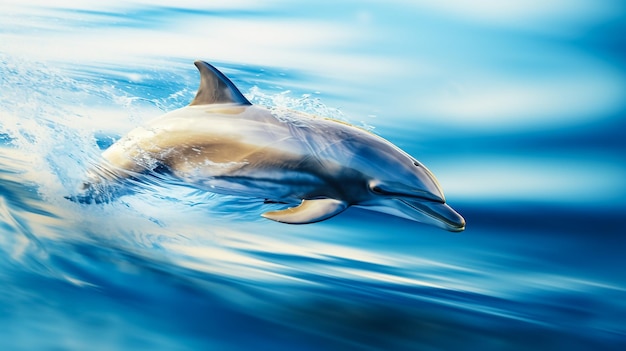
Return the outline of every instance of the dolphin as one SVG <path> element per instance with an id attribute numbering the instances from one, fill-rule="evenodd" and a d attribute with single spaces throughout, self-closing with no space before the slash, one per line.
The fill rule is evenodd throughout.
<path id="1" fill-rule="evenodd" d="M 139 174 L 165 170 L 174 177 L 195 187 L 214 193 L 236 195 L 262 199 L 268 202 L 285 204 L 287 208 L 263 213 L 262 217 L 279 222 L 291 224 L 306 224 L 326 220 L 344 211 L 351 205 L 437 226 L 450 231 L 461 231 L 465 229 L 465 219 L 446 204 L 442 189 L 435 177 L 424 165 L 388 141 L 370 132 L 340 121 L 313 116 L 297 111 L 270 110 L 250 103 L 230 80 L 210 63 L 195 61 L 201 77 L 200 87 L 190 105 L 167 113 L 129 132 L 102 153 L 103 162 L 89 171 L 80 195 L 71 198 L 83 202 L 97 201 L 96 194 L 102 195 L 102 185 L 106 183 L 118 183 Z"/>

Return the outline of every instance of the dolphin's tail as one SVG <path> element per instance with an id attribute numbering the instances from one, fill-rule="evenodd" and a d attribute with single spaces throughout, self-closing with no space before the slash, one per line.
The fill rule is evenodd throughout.
<path id="1" fill-rule="evenodd" d="M 101 164 L 93 167 L 86 173 L 86 179 L 78 188 L 75 194 L 64 196 L 67 199 L 74 202 L 85 204 L 99 204 L 111 202 L 121 196 L 133 193 L 132 185 L 138 183 L 140 174 L 113 167 L 107 164 Z"/>
<path id="2" fill-rule="evenodd" d="M 96 183 L 91 183 L 85 182 L 75 194 L 74 194 L 63 197 L 73 202 L 84 204 L 98 204 L 109 203 L 121 196 L 132 193 L 131 187 L 125 186 L 119 183 L 106 183 L 102 182 Z"/>

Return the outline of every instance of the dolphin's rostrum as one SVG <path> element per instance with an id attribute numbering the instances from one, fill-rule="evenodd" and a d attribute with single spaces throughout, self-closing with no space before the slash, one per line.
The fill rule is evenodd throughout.
<path id="1" fill-rule="evenodd" d="M 206 62 L 196 61 L 201 77 L 201 83 L 195 98 L 189 106 L 168 113 L 128 133 L 103 153 L 103 162 L 89 172 L 81 194 L 71 198 L 83 202 L 97 200 L 93 194 L 105 184 L 116 183 L 135 174 L 165 169 L 174 176 L 197 187 L 211 192 L 252 197 L 293 206 L 283 210 L 266 212 L 263 217 L 283 223 L 302 224 L 323 221 L 340 213 L 350 206 L 357 206 L 438 226 L 451 231 L 462 231 L 465 227 L 465 220 L 446 204 L 441 187 L 431 172 L 417 160 L 382 138 L 360 128 L 325 118 L 313 117 L 297 111 L 279 112 L 251 104 L 225 75 Z"/>

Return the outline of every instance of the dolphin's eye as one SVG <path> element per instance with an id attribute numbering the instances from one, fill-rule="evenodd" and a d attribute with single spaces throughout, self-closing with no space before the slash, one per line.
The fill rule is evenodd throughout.
<path id="1" fill-rule="evenodd" d="M 416 161 L 413 162 L 414 166 L 419 167 L 419 163 Z"/>
<path id="2" fill-rule="evenodd" d="M 372 192 L 373 192 L 377 194 L 381 194 L 383 193 L 382 189 L 379 186 L 375 186 L 371 188 Z"/>

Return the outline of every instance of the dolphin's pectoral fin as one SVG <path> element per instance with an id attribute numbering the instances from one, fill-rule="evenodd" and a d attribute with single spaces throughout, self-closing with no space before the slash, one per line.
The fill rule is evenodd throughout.
<path id="1" fill-rule="evenodd" d="M 279 222 L 290 224 L 307 224 L 322 221 L 330 218 L 344 211 L 348 206 L 345 202 L 334 199 L 317 199 L 313 200 L 303 200 L 299 206 L 277 211 L 270 211 L 261 215 L 264 217 Z"/>
<path id="2" fill-rule="evenodd" d="M 226 103 L 234 103 L 242 105 L 251 105 L 251 104 L 227 77 L 213 66 L 203 61 L 195 61 L 194 63 L 200 72 L 201 78 L 200 86 L 194 99 L 189 105 L 200 105 Z"/>

